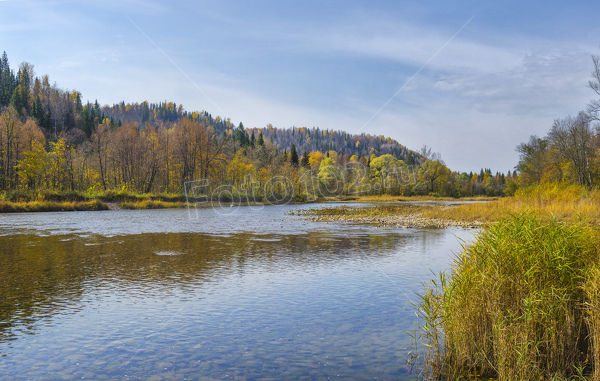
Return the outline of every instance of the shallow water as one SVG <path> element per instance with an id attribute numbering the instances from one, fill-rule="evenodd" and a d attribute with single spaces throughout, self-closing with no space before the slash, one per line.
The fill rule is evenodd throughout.
<path id="1" fill-rule="evenodd" d="M 409 379 L 406 359 L 411 340 L 405 332 L 412 329 L 415 315 L 410 303 L 434 271 L 448 268 L 453 253 L 461 249 L 458 238 L 469 239 L 474 232 L 455 229 L 401 229 L 314 222 L 285 214 L 299 206 L 271 206 L 262 208 L 238 207 L 221 209 L 122 211 L 45 213 L 0 215 L 0 380 L 42 379 L 46 380 L 81 379 L 239 379 Z"/>

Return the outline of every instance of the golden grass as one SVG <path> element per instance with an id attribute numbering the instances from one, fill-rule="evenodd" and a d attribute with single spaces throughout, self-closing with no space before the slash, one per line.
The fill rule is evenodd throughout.
<path id="1" fill-rule="evenodd" d="M 184 202 L 167 202 L 156 200 L 142 200 L 144 201 L 128 202 L 122 202 L 119 206 L 123 209 L 154 209 L 177 208 L 183 208 L 188 206 L 188 204 Z"/>
<path id="2" fill-rule="evenodd" d="M 385 202 L 408 201 L 486 201 L 497 200 L 498 197 L 479 196 L 473 197 L 463 197 L 459 198 L 426 196 L 393 196 L 385 194 L 383 195 L 370 195 L 348 196 L 332 198 L 328 198 L 325 200 L 338 201 L 369 202 Z"/>
<path id="3" fill-rule="evenodd" d="M 0 213 L 34 212 L 72 211 L 108 210 L 108 206 L 103 202 L 99 200 L 94 200 L 90 201 L 85 201 L 81 202 L 73 201 L 58 202 L 52 201 L 38 201 L 14 202 L 0 201 Z"/>
<path id="4" fill-rule="evenodd" d="M 0 213 L 26 212 L 64 211 L 87 210 L 107 210 L 106 202 L 122 203 L 124 209 L 178 208 L 187 206 L 185 195 L 178 194 L 138 194 L 130 192 L 111 190 L 101 193 L 93 194 L 75 191 L 62 191 L 42 190 L 38 191 L 22 190 L 13 191 L 0 193 Z"/>
<path id="5" fill-rule="evenodd" d="M 457 221 L 475 221 L 490 222 L 497 221 L 503 217 L 521 213 L 527 210 L 534 210 L 541 216 L 555 218 L 561 221 L 573 221 L 584 220 L 591 224 L 600 225 L 600 190 L 590 190 L 577 186 L 566 186 L 558 184 L 547 184 L 519 190 L 514 197 L 509 197 L 487 202 L 457 205 L 446 207 L 423 209 L 423 217 L 440 218 Z"/>

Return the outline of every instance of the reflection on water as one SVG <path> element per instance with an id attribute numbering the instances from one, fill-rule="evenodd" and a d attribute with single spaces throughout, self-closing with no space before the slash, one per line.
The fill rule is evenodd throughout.
<path id="1" fill-rule="evenodd" d="M 356 379 L 407 379 L 406 356 L 410 342 L 404 331 L 411 329 L 414 315 L 409 303 L 430 271 L 447 268 L 451 251 L 461 247 L 454 235 L 467 238 L 472 234 L 461 230 L 419 230 L 377 229 L 366 226 L 317 223 L 285 215 L 289 207 L 267 207 L 258 211 L 244 207 L 225 217 L 211 210 L 200 210 L 198 220 L 190 220 L 185 210 L 87 212 L 3 215 L 0 222 L 0 379 L 184 379 L 214 378 L 219 379 L 307 379 L 337 377 Z"/>

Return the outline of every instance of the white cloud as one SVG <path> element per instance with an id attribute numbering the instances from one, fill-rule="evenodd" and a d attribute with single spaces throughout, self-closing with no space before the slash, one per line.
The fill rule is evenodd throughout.
<path id="1" fill-rule="evenodd" d="M 182 103 L 187 110 L 205 109 L 215 115 L 222 112 L 233 121 L 260 127 L 270 123 L 280 127 L 301 126 L 341 129 L 356 133 L 387 134 L 414 150 L 426 143 L 441 153 L 452 168 L 470 170 L 471 163 L 503 171 L 517 163 L 513 147 L 531 134 L 544 135 L 553 119 L 582 109 L 592 95 L 586 86 L 591 66 L 589 56 L 597 47 L 541 38 L 519 30 L 494 34 L 479 16 L 446 45 L 449 39 L 471 15 L 440 20 L 370 12 L 349 12 L 311 19 L 258 12 L 245 18 L 235 12 L 224 12 L 236 6 L 213 3 L 203 6 L 202 24 L 193 16 L 198 4 L 184 4 L 178 14 L 157 3 L 137 11 L 139 0 L 128 1 L 123 7 L 113 1 L 94 5 L 91 13 L 78 6 L 64 14 L 50 5 L 26 19 L 23 25 L 11 24 L 12 34 L 24 27 L 37 36 L 46 12 L 55 20 L 51 35 L 64 36 L 73 23 L 89 26 L 72 45 L 60 39 L 51 51 L 42 45 L 30 49 L 45 52 L 44 59 L 27 58 L 41 74 L 47 73 L 63 87 L 81 90 L 84 96 L 105 103 L 167 100 Z M 131 12 L 130 17 L 143 28 L 181 69 L 182 73 L 126 19 L 123 12 Z M 363 126 L 401 86 L 401 90 L 361 132 Z M 97 15 L 112 13 L 122 18 L 120 23 L 109 22 Z M 405 86 L 406 81 L 430 59 L 429 64 Z"/>

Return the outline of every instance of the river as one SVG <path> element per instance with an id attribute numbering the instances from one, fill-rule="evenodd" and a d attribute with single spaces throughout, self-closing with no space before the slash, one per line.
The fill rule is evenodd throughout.
<path id="1" fill-rule="evenodd" d="M 0 214 L 0 380 L 70 380 L 79 379 L 178 380 L 217 379 L 245 380 L 322 379 L 332 378 L 400 380 L 411 379 L 405 360 L 412 344 L 406 332 L 414 328 L 415 314 L 411 304 L 433 272 L 447 269 L 461 242 L 473 237 L 473 231 L 454 229 L 403 229 L 316 222 L 286 214 L 293 209 L 325 206 L 317 205 L 158 210 Z"/>

